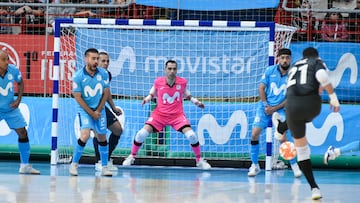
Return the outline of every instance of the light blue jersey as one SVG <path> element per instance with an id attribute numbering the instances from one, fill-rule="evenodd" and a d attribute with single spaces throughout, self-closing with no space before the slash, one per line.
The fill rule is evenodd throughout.
<path id="1" fill-rule="evenodd" d="M 84 68 L 79 69 L 75 74 L 73 78 L 73 87 L 72 91 L 73 93 L 78 92 L 80 92 L 82 97 L 86 103 L 91 109 L 95 110 L 99 104 L 106 88 L 109 88 L 109 75 L 107 71 L 102 68 L 97 68 L 97 70 L 94 76 L 89 75 L 84 66 Z M 78 106 L 82 109 L 80 105 Z"/>
<path id="2" fill-rule="evenodd" d="M 0 76 L 0 112 L 8 112 L 13 110 L 10 106 L 11 103 L 15 100 L 14 95 L 14 84 L 19 82 L 22 80 L 22 76 L 20 71 L 19 70 L 15 65 L 9 63 L 7 71 L 3 77 Z"/>
<path id="3" fill-rule="evenodd" d="M 277 63 L 277 65 L 270 66 L 266 69 L 261 81 L 266 87 L 265 92 L 267 99 L 267 104 L 271 106 L 275 106 L 279 104 L 285 100 L 286 94 L 286 84 L 288 76 L 287 74 L 281 76 L 280 67 Z"/>

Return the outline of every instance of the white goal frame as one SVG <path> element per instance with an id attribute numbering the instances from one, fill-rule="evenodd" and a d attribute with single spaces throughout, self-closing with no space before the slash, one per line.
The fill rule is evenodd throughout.
<path id="1" fill-rule="evenodd" d="M 58 108 L 59 90 L 60 58 L 61 46 L 60 42 L 61 30 L 64 27 L 80 27 L 89 28 L 98 25 L 104 28 L 143 29 L 145 27 L 148 29 L 159 29 L 168 28 L 170 25 L 173 29 L 186 30 L 192 30 L 195 26 L 197 30 L 219 30 L 223 31 L 230 30 L 268 30 L 269 34 L 268 42 L 268 66 L 275 64 L 275 55 L 277 54 L 277 50 L 282 47 L 289 47 L 292 35 L 296 30 L 292 27 L 278 25 L 273 22 L 266 22 L 244 21 L 235 22 L 229 21 L 210 21 L 188 20 L 154 20 L 132 19 L 105 19 L 71 18 L 55 19 L 54 30 L 54 49 L 53 72 L 54 82 L 53 80 L 52 111 L 52 129 L 51 160 L 51 164 L 57 164 L 59 159 L 58 154 L 58 144 L 57 146 L 59 132 L 58 123 Z M 267 164 L 266 168 L 271 170 L 272 157 L 273 153 L 272 146 L 273 135 L 267 131 L 266 146 L 266 160 Z M 275 35 L 278 29 L 285 32 L 290 33 L 290 37 L 286 35 L 286 39 L 276 39 L 284 37 L 281 35 Z"/>

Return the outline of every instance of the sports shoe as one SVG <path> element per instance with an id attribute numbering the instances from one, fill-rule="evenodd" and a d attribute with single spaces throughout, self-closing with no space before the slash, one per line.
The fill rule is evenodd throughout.
<path id="1" fill-rule="evenodd" d="M 108 167 L 110 171 L 117 171 L 118 169 L 117 167 L 113 165 L 113 159 L 110 159 L 108 162 L 107 168 Z M 97 171 L 101 171 L 102 169 L 102 164 L 100 159 L 95 165 L 95 170 Z"/>
<path id="2" fill-rule="evenodd" d="M 134 164 L 135 159 L 133 155 L 131 154 L 123 161 L 122 165 L 125 166 L 129 166 L 133 164 Z"/>
<path id="3" fill-rule="evenodd" d="M 118 169 L 113 163 L 113 159 L 110 159 L 108 162 L 107 168 L 108 167 L 110 171 L 118 171 Z"/>
<path id="4" fill-rule="evenodd" d="M 302 173 L 302 172 L 299 167 L 297 163 L 295 163 L 291 165 L 292 170 L 294 174 L 295 178 L 297 178 L 301 177 Z"/>
<path id="5" fill-rule="evenodd" d="M 28 164 L 24 165 L 21 165 L 19 169 L 19 173 L 22 174 L 28 174 L 39 175 L 40 173 L 40 171 L 33 168 L 32 165 Z"/>
<path id="6" fill-rule="evenodd" d="M 78 164 L 76 163 L 71 163 L 69 169 L 69 171 L 70 175 L 74 176 L 78 176 Z"/>
<path id="7" fill-rule="evenodd" d="M 253 163 L 249 169 L 248 175 L 249 177 L 253 177 L 256 176 L 259 172 L 260 174 L 260 169 L 259 164 L 255 164 Z"/>
<path id="8" fill-rule="evenodd" d="M 278 160 L 277 158 L 277 160 L 273 162 L 272 169 L 276 170 L 287 169 L 288 167 L 282 160 Z"/>
<path id="9" fill-rule="evenodd" d="M 324 164 L 326 164 L 327 165 L 329 160 L 335 160 L 337 156 L 335 152 L 335 147 L 331 146 L 329 146 L 328 150 L 325 152 L 324 157 Z"/>
<path id="10" fill-rule="evenodd" d="M 109 177 L 113 175 L 112 173 L 107 166 L 103 166 L 105 167 L 102 167 L 101 174 L 103 176 L 109 176 Z"/>
<path id="11" fill-rule="evenodd" d="M 322 196 L 319 188 L 312 188 L 311 193 L 312 191 L 312 200 L 317 200 L 322 198 Z"/>
<path id="12" fill-rule="evenodd" d="M 205 159 L 201 158 L 200 159 L 196 164 L 196 167 L 206 170 L 210 169 L 211 167 L 212 166 L 208 163 L 207 162 Z"/>
<path id="13" fill-rule="evenodd" d="M 274 129 L 274 137 L 278 140 L 282 140 L 284 138 L 284 134 L 282 134 L 279 132 L 278 131 L 278 126 L 281 121 L 281 117 L 279 113 L 278 112 L 274 112 L 272 115 L 272 122 Z"/>

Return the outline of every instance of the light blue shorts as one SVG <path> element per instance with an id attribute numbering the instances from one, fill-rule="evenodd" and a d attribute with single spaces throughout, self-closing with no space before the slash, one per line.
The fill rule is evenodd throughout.
<path id="1" fill-rule="evenodd" d="M 17 108 L 8 112 L 0 112 L 0 121 L 4 119 L 7 124 L 8 125 L 10 129 L 17 129 L 25 127 L 27 125 L 25 120 L 19 108 Z"/>
<path id="2" fill-rule="evenodd" d="M 94 120 L 88 113 L 82 110 L 78 113 L 80 124 L 80 129 L 89 129 L 93 130 L 99 134 L 105 134 L 106 136 L 107 130 L 107 122 L 105 108 L 103 108 L 101 112 L 101 115 L 99 119 L 98 120 Z"/>
<path id="3" fill-rule="evenodd" d="M 262 103 L 261 102 L 257 104 L 257 108 L 256 113 L 252 126 L 252 128 L 259 128 L 263 129 L 269 126 L 269 122 L 271 122 L 272 116 L 270 115 L 266 115 L 265 113 L 265 109 Z M 282 108 L 277 111 L 280 115 L 282 117 L 282 121 L 286 120 L 285 119 L 286 113 L 285 115 L 285 110 L 286 109 Z"/>

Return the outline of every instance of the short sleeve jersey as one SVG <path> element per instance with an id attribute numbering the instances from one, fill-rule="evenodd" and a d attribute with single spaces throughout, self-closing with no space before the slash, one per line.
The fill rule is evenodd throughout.
<path id="1" fill-rule="evenodd" d="M 289 74 L 287 86 L 287 96 L 297 96 L 314 95 L 318 95 L 319 87 L 320 85 L 318 81 L 315 76 L 317 71 L 321 69 L 327 69 L 325 65 L 322 60 L 318 59 L 310 58 L 312 59 L 303 59 L 298 61 L 293 65 L 289 71 Z"/>
<path id="2" fill-rule="evenodd" d="M 95 110 L 100 102 L 101 99 L 104 92 L 105 88 L 109 88 L 109 75 L 107 71 L 102 68 L 97 68 L 97 69 L 94 75 L 92 76 L 87 72 L 85 67 L 80 69 L 75 73 L 75 74 L 73 78 L 73 87 L 72 91 L 73 93 L 78 92 L 80 92 L 82 97 L 86 103 L 91 109 Z"/>
<path id="3" fill-rule="evenodd" d="M 10 104 L 14 101 L 14 84 L 19 82 L 22 80 L 22 76 L 20 71 L 19 70 L 15 65 L 11 64 L 9 64 L 6 72 L 4 76 L 5 77 L 0 76 L 0 112 L 8 112 L 14 109 L 10 108 Z"/>
<path id="4" fill-rule="evenodd" d="M 280 71 L 280 67 L 277 63 L 276 65 L 270 66 L 266 69 L 262 77 L 261 82 L 262 83 L 266 86 L 265 92 L 267 100 L 267 103 L 271 106 L 275 106 L 279 104 L 285 100 L 286 94 L 286 83 L 288 74 L 282 75 Z"/>
<path id="5" fill-rule="evenodd" d="M 166 81 L 166 77 L 158 77 L 154 82 L 154 87 L 158 100 L 157 105 L 155 109 L 155 111 L 161 115 L 165 115 L 183 114 L 183 98 L 187 85 L 187 81 L 185 78 L 179 77 L 177 75 L 175 82 L 173 86 L 169 86 Z"/>

